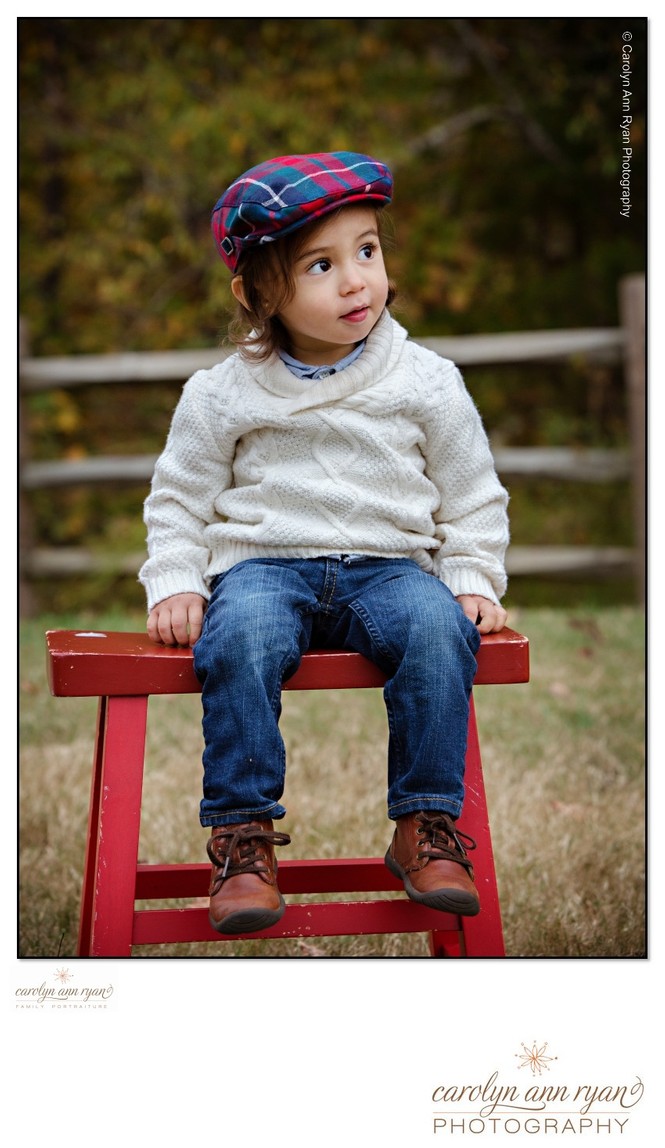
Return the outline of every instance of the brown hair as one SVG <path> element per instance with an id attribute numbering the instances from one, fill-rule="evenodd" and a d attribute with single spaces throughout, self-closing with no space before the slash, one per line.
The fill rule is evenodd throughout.
<path id="1" fill-rule="evenodd" d="M 300 253 L 317 229 L 330 220 L 327 215 L 271 243 L 253 247 L 242 255 L 238 265 L 237 275 L 242 276 L 244 304 L 238 301 L 228 329 L 228 338 L 246 358 L 251 356 L 253 361 L 264 362 L 278 349 L 290 350 L 287 333 L 278 315 L 294 296 L 295 286 L 292 270 Z M 390 246 L 390 234 L 387 239 L 384 212 L 380 208 L 375 211 L 381 246 Z M 392 303 L 397 293 L 396 285 L 390 280 L 386 306 Z"/>

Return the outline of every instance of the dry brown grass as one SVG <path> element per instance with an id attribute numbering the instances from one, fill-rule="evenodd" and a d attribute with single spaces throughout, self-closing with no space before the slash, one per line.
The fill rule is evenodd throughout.
<path id="1" fill-rule="evenodd" d="M 527 686 L 489 687 L 475 691 L 508 955 L 528 957 L 639 957 L 645 954 L 644 903 L 644 619 L 636 609 L 574 613 L 528 610 L 511 615 L 511 623 L 531 637 L 533 681 Z M 89 699 L 53 699 L 48 695 L 43 666 L 43 629 L 68 622 L 28 623 L 23 637 L 20 850 L 21 883 L 19 956 L 71 957 L 75 948 L 96 702 Z M 392 831 L 385 814 L 386 719 L 380 691 L 286 694 L 282 725 L 289 756 L 285 799 L 289 813 L 283 827 L 292 835 L 291 857 L 383 855 Z M 201 744 L 198 697 L 152 698 L 140 854 L 144 861 L 203 861 L 206 833 L 198 825 Z M 225 942 L 207 945 L 158 946 L 136 950 L 136 956 L 295 957 L 416 957 L 428 954 L 424 936 L 324 938 L 313 941 Z M 137 619 L 95 619 L 101 628 L 139 629 Z"/>

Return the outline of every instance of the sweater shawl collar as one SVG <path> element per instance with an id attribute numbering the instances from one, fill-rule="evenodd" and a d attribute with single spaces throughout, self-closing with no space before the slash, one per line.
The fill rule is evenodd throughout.
<path id="1" fill-rule="evenodd" d="M 296 411 L 331 403 L 363 390 L 382 377 L 396 365 L 408 336 L 406 331 L 385 310 L 367 338 L 366 345 L 358 359 L 343 370 L 324 379 L 314 380 L 297 378 L 286 366 L 276 353 L 263 364 L 245 363 L 246 368 L 256 383 L 271 394 L 290 401 L 289 405 Z"/>

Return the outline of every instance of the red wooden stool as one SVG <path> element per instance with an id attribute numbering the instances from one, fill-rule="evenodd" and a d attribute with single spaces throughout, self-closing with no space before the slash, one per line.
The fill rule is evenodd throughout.
<path id="1" fill-rule="evenodd" d="M 150 695 L 200 692 L 191 650 L 156 646 L 142 633 L 84 632 L 59 630 L 46 633 L 49 687 L 54 696 L 99 696 L 99 703 L 82 896 L 78 952 L 82 956 L 110 957 L 131 956 L 132 945 L 229 940 L 211 929 L 205 907 L 135 909 L 135 901 L 206 897 L 209 882 L 210 864 L 137 864 L 138 855 L 148 700 Z M 478 842 L 472 860 L 482 906 L 479 916 L 463 917 L 432 910 L 408 900 L 401 884 L 386 868 L 382 858 L 279 861 L 279 884 L 283 894 L 400 891 L 401 895 L 391 899 L 288 904 L 282 920 L 270 929 L 245 935 L 245 939 L 305 937 L 414 932 L 429 932 L 432 956 L 500 957 L 505 953 L 475 713 L 472 704 L 466 763 L 466 797 L 460 828 Z M 359 654 L 341 651 L 318 651 L 307 653 L 285 689 L 326 689 L 382 686 L 386 679 L 379 669 Z M 475 684 L 526 682 L 529 677 L 528 639 L 506 628 L 501 633 L 482 637 Z"/>

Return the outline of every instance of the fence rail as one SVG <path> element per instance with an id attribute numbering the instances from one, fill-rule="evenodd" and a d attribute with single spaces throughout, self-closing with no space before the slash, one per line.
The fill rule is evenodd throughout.
<path id="1" fill-rule="evenodd" d="M 584 482 L 601 482 L 630 477 L 631 467 L 629 452 L 575 448 L 526 448 L 497 448 L 493 451 L 496 467 L 503 478 L 525 477 L 538 478 L 551 478 Z M 67 461 L 47 461 L 24 464 L 21 485 L 25 491 L 82 484 L 128 483 L 132 484 L 150 482 L 158 454 L 105 456 Z"/>
<path id="2" fill-rule="evenodd" d="M 220 348 L 42 358 L 24 358 L 21 363 L 21 390 L 28 393 L 59 387 L 135 382 L 156 382 L 185 380 L 198 369 L 208 369 L 224 359 L 230 352 Z M 474 335 L 470 336 L 418 338 L 418 342 L 463 367 L 506 363 L 563 361 L 578 356 L 593 361 L 613 364 L 622 360 L 626 339 L 625 332 L 619 328 L 599 328 Z"/>
<path id="3" fill-rule="evenodd" d="M 631 451 L 621 451 L 568 448 L 495 448 L 494 454 L 498 472 L 504 481 L 518 476 L 585 482 L 602 482 L 630 478 L 634 494 L 636 550 L 621 548 L 553 547 L 510 547 L 507 566 L 510 574 L 604 576 L 635 571 L 639 598 L 643 598 L 644 566 L 644 506 L 645 366 L 644 361 L 645 289 L 643 276 L 629 276 L 619 284 L 620 328 L 556 330 L 417 339 L 419 343 L 464 367 L 580 360 L 624 367 L 631 426 Z M 26 396 L 43 390 L 105 384 L 183 382 L 197 370 L 209 368 L 228 354 L 219 348 L 194 350 L 22 359 L 20 373 L 21 394 Z M 89 457 L 84 459 L 37 461 L 24 457 L 20 479 L 22 492 L 66 486 L 112 483 L 148 484 L 152 475 L 156 454 Z M 80 548 L 43 549 L 28 539 L 23 548 L 22 567 L 25 578 L 59 577 L 100 572 L 133 573 L 142 562 L 144 555 L 111 556 Z"/>

